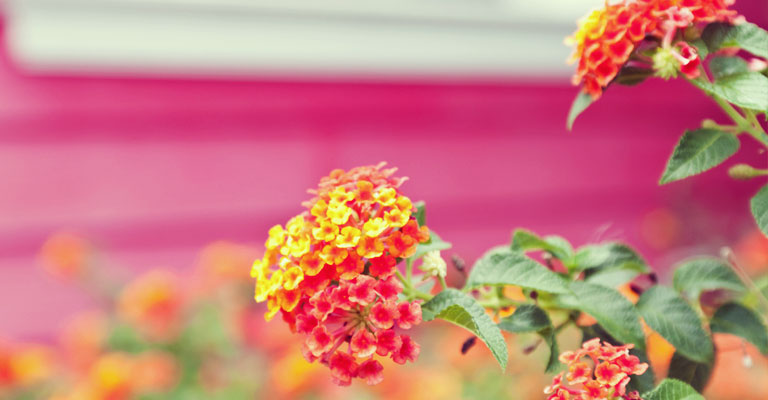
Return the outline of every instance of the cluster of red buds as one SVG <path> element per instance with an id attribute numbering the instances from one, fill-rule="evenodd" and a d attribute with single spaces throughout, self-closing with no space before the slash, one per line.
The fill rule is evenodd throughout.
<path id="1" fill-rule="evenodd" d="M 333 381 L 340 385 L 348 385 L 355 376 L 364 379 L 370 386 L 381 382 L 383 366 L 373 356 L 390 357 L 395 363 L 403 364 L 407 361 L 415 361 L 421 348 L 409 335 L 397 333 L 396 328 L 408 330 L 422 321 L 420 303 L 403 301 L 397 304 L 397 297 L 402 291 L 402 286 L 395 276 L 377 280 L 367 275 L 359 275 L 356 279 L 340 282 L 339 286 L 328 287 L 312 296 L 296 316 L 296 331 L 307 336 L 302 351 L 309 361 L 320 360 L 330 367 Z M 340 349 L 345 344 L 347 349 Z M 356 360 L 364 360 L 361 364 Z"/>

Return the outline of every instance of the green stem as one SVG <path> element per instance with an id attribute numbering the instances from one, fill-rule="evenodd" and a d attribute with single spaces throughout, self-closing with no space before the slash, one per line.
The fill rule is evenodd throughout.
<path id="1" fill-rule="evenodd" d="M 445 279 L 446 278 L 441 275 L 438 275 L 439 281 L 442 288 L 442 290 L 446 290 L 448 287 Z"/>
<path id="2" fill-rule="evenodd" d="M 406 259 L 406 276 L 409 283 L 409 285 L 412 281 L 413 267 L 413 262 L 411 258 L 407 258 L 409 259 Z"/>
<path id="3" fill-rule="evenodd" d="M 571 317 L 565 321 L 554 328 L 553 334 L 556 336 L 566 327 L 575 321 Z M 527 347 L 522 351 L 526 354 L 533 352 L 540 344 L 544 342 L 544 338 L 540 338 L 532 345 Z"/>
<path id="4" fill-rule="evenodd" d="M 746 117 L 752 125 L 757 127 L 761 127 L 761 126 L 757 118 L 755 113 L 751 110 L 746 109 L 748 110 L 745 110 L 745 115 Z"/>
<path id="5" fill-rule="evenodd" d="M 728 264 L 740 278 L 750 292 L 754 293 L 757 299 L 761 304 L 764 310 L 768 310 L 768 300 L 757 287 L 746 271 L 742 268 L 737 259 L 736 256 L 730 248 L 726 247 L 721 250 L 722 255 L 728 262 Z"/>
<path id="6" fill-rule="evenodd" d="M 687 81 L 698 88 L 708 96 L 714 100 L 739 128 L 737 134 L 745 132 L 751 136 L 756 140 L 768 148 L 768 135 L 762 127 L 753 113 L 749 110 L 742 110 L 744 115 L 726 100 L 715 94 L 709 92 L 700 86 L 695 84 L 692 79 Z M 708 79 L 706 74 L 702 74 L 702 77 L 696 79 L 711 84 L 712 82 Z"/>
<path id="7" fill-rule="evenodd" d="M 399 270 L 396 270 L 395 273 L 396 276 L 404 286 L 404 292 L 407 292 L 413 290 L 413 286 L 410 280 L 406 279 Z"/>
<path id="8" fill-rule="evenodd" d="M 734 134 L 738 134 L 741 133 L 741 127 L 737 125 L 725 125 L 719 124 L 714 121 L 710 119 L 705 119 L 707 120 L 702 121 L 701 127 L 704 128 L 720 130 Z"/>
<path id="9" fill-rule="evenodd" d="M 711 96 L 715 101 L 723 110 L 739 127 L 744 128 L 749 125 L 746 119 L 727 101 L 718 96 L 713 94 Z"/>
<path id="10" fill-rule="evenodd" d="M 745 132 L 751 136 L 756 140 L 768 148 L 768 133 L 765 132 L 755 116 L 750 110 L 743 111 L 744 115 L 726 100 L 714 94 L 704 91 L 707 95 L 713 99 L 738 127 L 740 132 Z"/>
<path id="11" fill-rule="evenodd" d="M 762 143 L 768 148 L 768 134 L 762 127 L 757 117 L 753 111 L 748 109 L 743 111 L 751 127 L 747 132 L 749 134 Z"/>
<path id="12" fill-rule="evenodd" d="M 415 299 L 419 299 L 427 301 L 435 297 L 430 294 L 415 289 L 410 279 L 406 279 L 399 270 L 395 272 L 397 277 L 403 285 L 403 293 L 409 301 Z"/>
<path id="13" fill-rule="evenodd" d="M 415 299 L 420 299 L 426 301 L 428 301 L 435 297 L 430 294 L 416 290 L 412 290 L 411 296 Z"/>

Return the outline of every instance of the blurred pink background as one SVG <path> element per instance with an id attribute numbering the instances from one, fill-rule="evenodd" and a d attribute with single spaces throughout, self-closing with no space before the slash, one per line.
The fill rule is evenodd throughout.
<path id="1" fill-rule="evenodd" d="M 221 239 L 261 245 L 269 227 L 297 213 L 306 191 L 331 170 L 386 161 L 411 179 L 403 188 L 411 198 L 428 202 L 428 224 L 470 262 L 491 246 L 507 242 L 513 227 L 525 227 L 542 234 L 560 234 L 578 245 L 591 241 L 617 239 L 636 245 L 659 272 L 694 252 L 716 254 L 721 246 L 731 245 L 754 229 L 747 203 L 760 182 L 733 182 L 722 166 L 695 179 L 659 187 L 657 182 L 666 160 L 683 130 L 697 127 L 700 119 L 719 114 L 715 105 L 684 83 L 653 80 L 635 88 L 614 87 L 577 121 L 574 132 L 565 131 L 565 117 L 576 91 L 566 79 L 511 76 L 468 82 L 459 77 L 381 82 L 341 79 L 269 79 L 257 76 L 247 79 L 160 79 L 27 73 L 10 59 L 4 39 L 0 77 L 0 274 L 0 336 L 45 339 L 88 302 L 76 289 L 43 274 L 35 256 L 48 235 L 61 230 L 75 231 L 97 242 L 111 262 L 136 271 L 159 266 L 189 269 L 203 245 Z M 768 4 L 763 0 L 739 0 L 738 7 L 750 20 L 766 26 Z M 728 165 L 744 161 L 765 166 L 765 157 L 747 137 L 739 153 Z"/>

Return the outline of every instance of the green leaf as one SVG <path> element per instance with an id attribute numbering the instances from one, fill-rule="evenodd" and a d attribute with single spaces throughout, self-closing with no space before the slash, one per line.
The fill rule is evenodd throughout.
<path id="1" fill-rule="evenodd" d="M 738 303 L 727 303 L 719 308 L 715 313 L 710 322 L 710 327 L 712 332 L 726 333 L 735 335 L 745 339 L 756 346 L 763 355 L 768 355 L 768 330 L 757 314 L 748 308 Z"/>
<path id="2" fill-rule="evenodd" d="M 743 283 L 731 268 L 721 260 L 714 258 L 696 258 L 684 262 L 675 268 L 673 283 L 674 288 L 679 292 L 684 292 L 689 299 L 696 300 L 700 296 L 701 292 L 711 290 L 726 289 L 739 292 L 745 289 Z"/>
<path id="3" fill-rule="evenodd" d="M 512 315 L 502 319 L 498 325 L 500 329 L 514 333 L 521 333 L 536 332 L 543 338 L 549 347 L 550 351 L 546 369 L 547 372 L 552 372 L 556 370 L 560 364 L 558 360 L 559 352 L 552 323 L 546 312 L 537 306 L 530 304 L 525 304 L 518 307 Z"/>
<path id="4" fill-rule="evenodd" d="M 715 23 L 708 25 L 702 34 L 702 37 L 710 52 L 714 52 L 722 48 L 737 47 L 763 58 L 768 58 L 768 32 L 757 26 L 751 23 L 743 23 L 735 26 L 722 23 Z"/>
<path id="5" fill-rule="evenodd" d="M 578 281 L 574 281 L 570 286 L 579 309 L 595 318 L 602 327 L 612 336 L 623 343 L 632 343 L 641 349 L 645 349 L 645 339 L 642 327 L 639 321 L 639 316 L 632 303 L 616 290 L 602 286 Z"/>
<path id="6" fill-rule="evenodd" d="M 630 281 L 641 273 L 646 273 L 650 270 L 644 259 L 628 245 L 618 242 L 607 242 L 602 244 L 582 246 L 575 255 L 576 271 L 587 270 L 585 281 L 591 283 L 613 288 Z"/>
<path id="7" fill-rule="evenodd" d="M 640 255 L 630 247 L 625 244 L 618 242 L 607 242 L 602 244 L 582 246 L 575 255 L 575 262 L 579 271 L 594 269 L 607 269 L 618 268 L 637 271 L 639 273 L 644 273 L 649 271 L 648 265 Z"/>
<path id="8" fill-rule="evenodd" d="M 714 352 L 712 342 L 710 337 L 702 326 L 702 322 L 691 306 L 676 292 L 672 289 L 664 286 L 657 285 L 650 288 L 641 295 L 636 307 L 645 321 L 653 330 L 657 332 L 676 348 L 678 352 L 692 360 L 700 362 L 709 362 L 714 358 Z"/>
<path id="9" fill-rule="evenodd" d="M 700 129 L 695 131 L 686 131 L 677 145 L 660 180 L 660 184 L 665 184 L 704 172 L 718 165 L 734 154 L 738 150 L 740 142 L 734 135 L 714 129 Z"/>
<path id="10" fill-rule="evenodd" d="M 499 328 L 492 320 L 483 307 L 479 305 L 475 299 L 464 293 L 455 289 L 450 288 L 441 292 L 422 306 L 423 321 L 430 321 L 436 318 L 442 319 L 462 327 L 475 334 L 487 345 L 504 371 L 508 360 L 507 346 Z"/>
<path id="11" fill-rule="evenodd" d="M 675 379 L 666 378 L 653 391 L 645 393 L 642 397 L 646 400 L 704 400 L 704 397 L 697 393 L 696 390 L 686 383 Z"/>
<path id="12" fill-rule="evenodd" d="M 590 95 L 582 91 L 580 91 L 572 104 L 571 108 L 568 115 L 567 124 L 567 129 L 572 130 L 573 125 L 577 117 L 591 105 L 594 101 Z"/>
<path id="13" fill-rule="evenodd" d="M 747 63 L 740 57 L 716 56 L 711 59 L 709 63 L 709 67 L 715 79 L 720 79 L 727 76 L 744 73 L 749 71 Z"/>
<path id="14" fill-rule="evenodd" d="M 417 221 L 419 227 L 426 225 L 426 207 L 425 202 L 421 201 L 414 203 L 414 207 L 415 207 L 417 211 L 413 214 Z"/>
<path id="15" fill-rule="evenodd" d="M 220 309 L 216 304 L 209 302 L 199 303 L 197 308 L 192 313 L 181 335 L 180 341 L 183 341 L 186 348 L 202 352 L 215 352 L 219 354 L 233 354 L 237 351 L 234 344 L 232 334 L 226 327 Z"/>
<path id="16" fill-rule="evenodd" d="M 537 306 L 532 304 L 523 304 L 518 307 L 513 314 L 502 319 L 498 324 L 501 329 L 514 333 L 521 333 L 538 332 L 547 328 L 552 327 L 551 321 L 546 312 Z"/>
<path id="17" fill-rule="evenodd" d="M 702 392 L 710 378 L 713 366 L 713 363 L 700 363 L 687 358 L 678 352 L 675 352 L 670 363 L 668 378 L 673 378 L 685 382 L 693 387 L 697 392 Z"/>
<path id="18" fill-rule="evenodd" d="M 585 278 L 585 282 L 612 288 L 618 287 L 631 281 L 640 274 L 637 270 L 622 268 L 613 268 L 611 269 L 603 270 L 595 273 Z"/>
<path id="19" fill-rule="evenodd" d="M 417 247 L 416 251 L 413 256 L 411 256 L 410 260 L 416 260 L 431 251 L 440 251 L 449 249 L 452 247 L 451 243 L 443 241 L 435 232 L 430 230 L 430 240 L 424 243 L 420 243 Z"/>
<path id="20" fill-rule="evenodd" d="M 554 328 L 549 328 L 539 333 L 543 337 L 549 348 L 549 357 L 545 368 L 545 372 L 551 373 L 556 371 L 561 365 L 558 358 L 560 353 L 558 344 L 556 339 L 555 332 Z"/>
<path id="21" fill-rule="evenodd" d="M 708 93 L 723 98 L 729 102 L 741 107 L 764 112 L 768 109 L 768 77 L 758 72 L 752 71 L 748 71 L 743 73 L 725 76 L 712 83 L 702 79 L 691 80 L 692 83 Z"/>
<path id="22" fill-rule="evenodd" d="M 142 336 L 131 325 L 119 322 L 119 323 L 114 324 L 106 339 L 107 348 L 108 347 L 113 350 L 133 353 L 137 353 L 144 350 L 148 345 Z"/>
<path id="23" fill-rule="evenodd" d="M 768 235 L 768 185 L 765 185 L 751 200 L 751 207 L 752 213 L 761 231 L 766 235 Z"/>
<path id="24" fill-rule="evenodd" d="M 552 235 L 542 238 L 530 231 L 523 229 L 516 229 L 513 234 L 512 241 L 512 249 L 524 252 L 530 251 L 541 250 L 546 251 L 556 258 L 567 263 L 573 256 L 573 249 L 570 243 L 565 239 L 561 237 Z"/>
<path id="25" fill-rule="evenodd" d="M 467 288 L 490 285 L 513 285 L 553 293 L 568 293 L 567 282 L 562 276 L 555 273 L 521 253 L 513 250 L 506 246 L 499 246 L 490 250 L 474 264 L 466 284 Z"/>

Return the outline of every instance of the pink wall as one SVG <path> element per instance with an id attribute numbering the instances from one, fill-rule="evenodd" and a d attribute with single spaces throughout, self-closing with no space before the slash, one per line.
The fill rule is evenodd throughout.
<path id="1" fill-rule="evenodd" d="M 0 268 L 0 336 L 46 337 L 86 301 L 73 289 L 44 275 L 37 267 L 35 254 L 47 236 L 60 229 L 73 229 L 93 239 L 108 253 L 112 262 L 136 270 L 160 266 L 189 268 L 200 246 L 220 238 L 261 244 L 267 228 L 296 214 L 307 189 L 332 168 L 387 161 L 411 179 L 403 189 L 413 198 L 427 200 L 430 226 L 455 245 L 454 250 L 471 261 L 489 246 L 507 241 L 512 228 L 522 226 L 543 233 L 559 233 L 579 244 L 592 240 L 619 239 L 638 245 L 660 271 L 694 250 L 715 252 L 752 228 L 746 201 L 758 188 L 757 183 L 732 183 L 722 167 L 698 179 L 659 188 L 656 183 L 679 133 L 718 111 L 708 100 L 681 83 L 649 82 L 637 88 L 614 88 L 578 121 L 574 133 L 564 130 L 565 115 L 576 90 L 563 81 L 514 78 L 481 84 L 405 82 L 395 83 L 285 81 L 163 80 L 23 76 L 6 58 L 0 66 Z M 766 164 L 754 145 L 747 139 L 736 160 Z M 667 230 L 679 228 L 662 244 L 654 242 L 654 229 Z M 742 2 L 758 15 L 767 15 L 765 2 Z M 671 220 L 652 217 L 670 214 Z"/>

